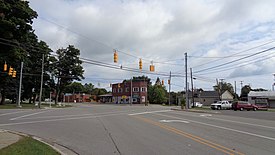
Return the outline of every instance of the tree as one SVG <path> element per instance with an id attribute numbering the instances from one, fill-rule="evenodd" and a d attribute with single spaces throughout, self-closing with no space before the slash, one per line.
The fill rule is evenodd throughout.
<path id="1" fill-rule="evenodd" d="M 66 85 L 70 84 L 73 80 L 75 80 L 79 81 L 82 79 L 84 79 L 83 75 L 84 71 L 82 65 L 81 67 L 82 62 L 79 58 L 80 54 L 80 50 L 76 49 L 73 45 L 69 45 L 66 49 L 58 49 L 56 53 L 57 53 L 58 57 L 58 61 L 53 65 L 57 68 L 55 68 L 55 75 L 57 78 L 57 95 L 61 100 L 61 95 Z M 57 98 L 56 96 L 55 102 L 57 105 Z"/>
<path id="2" fill-rule="evenodd" d="M 84 93 L 91 94 L 94 88 L 94 85 L 91 83 L 85 83 L 84 86 Z"/>
<path id="3" fill-rule="evenodd" d="M 167 101 L 167 97 L 166 97 L 167 92 L 163 86 L 159 85 L 155 85 L 153 86 L 149 86 L 148 91 L 148 99 L 150 103 L 155 104 L 160 104 L 168 102 Z"/>
<path id="4" fill-rule="evenodd" d="M 242 87 L 241 91 L 241 95 L 240 96 L 241 100 L 247 100 L 248 94 L 251 90 L 251 87 L 248 85 L 244 85 L 246 86 Z"/>
<path id="5" fill-rule="evenodd" d="M 213 87 L 215 91 L 219 91 L 220 89 L 220 93 L 223 94 L 227 89 L 233 96 L 235 94 L 234 89 L 231 83 L 223 82 L 219 82 L 219 84 L 214 86 Z"/>
<path id="6" fill-rule="evenodd" d="M 17 72 L 20 68 L 20 62 L 28 60 L 28 55 L 33 54 L 28 51 L 30 41 L 33 44 L 32 36 L 34 35 L 33 30 L 31 25 L 33 19 L 37 17 L 37 13 L 29 7 L 29 1 L 13 0 L 0 0 L 0 43 L 0 70 L 3 71 L 3 65 L 6 61 L 8 65 L 13 67 Z M 0 78 L 1 83 L 0 84 L 0 91 L 2 98 L 0 104 L 4 104 L 4 99 L 5 101 L 6 96 L 12 98 L 13 100 L 17 93 L 17 88 L 19 79 L 17 75 L 16 79 L 12 78 L 5 73 L 1 73 Z"/>
<path id="7" fill-rule="evenodd" d="M 77 82 L 74 82 L 66 86 L 65 87 L 64 92 L 67 93 L 75 93 L 84 92 L 84 87 L 81 83 Z"/>

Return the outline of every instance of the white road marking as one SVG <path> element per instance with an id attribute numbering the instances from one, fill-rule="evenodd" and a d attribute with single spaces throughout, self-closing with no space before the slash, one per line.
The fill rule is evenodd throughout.
<path id="1" fill-rule="evenodd" d="M 190 123 L 188 121 L 180 120 L 160 120 L 159 122 L 167 123 L 174 122 L 186 123 Z"/>
<path id="2" fill-rule="evenodd" d="M 235 129 L 225 127 L 221 126 L 219 126 L 211 124 L 201 122 L 197 121 L 190 120 L 188 119 L 184 119 L 184 121 L 187 121 L 195 123 L 204 125 L 213 127 L 226 130 L 232 131 L 240 133 L 249 135 L 257 137 L 266 139 L 270 140 L 275 141 L 275 138 L 266 136 L 253 133 L 248 132 Z M 156 115 L 172 118 L 175 119 L 179 119 L 183 120 L 182 118 L 178 117 L 171 116 L 160 114 L 156 114 L 155 112 L 155 116 Z"/>
<path id="3" fill-rule="evenodd" d="M 52 111 L 54 110 L 45 110 L 43 111 L 38 112 L 25 115 L 13 118 L 9 119 L 12 120 L 16 120 L 17 119 L 26 117 L 35 115 L 47 112 Z"/>
<path id="4" fill-rule="evenodd" d="M 12 123 L 0 124 L 0 127 L 3 126 L 21 125 L 28 124 L 40 123 L 49 122 L 61 121 L 72 120 L 82 119 L 95 118 L 105 117 L 110 116 L 120 115 L 129 114 L 127 113 L 118 113 L 116 114 L 102 115 L 98 116 L 94 116 L 80 117 L 65 118 L 59 119 L 43 120 L 36 121 L 22 122 Z"/>
<path id="5" fill-rule="evenodd" d="M 253 126 L 255 126 L 264 128 L 275 129 L 275 127 L 262 125 L 258 124 L 250 123 L 243 122 L 230 120 L 226 119 L 223 119 L 211 117 L 203 117 L 211 120 L 218 120 L 222 121 L 235 123 L 248 125 Z M 195 117 L 199 117 L 201 116 L 193 115 L 189 115 L 191 114 L 186 115 L 181 113 L 175 113 L 178 115 L 190 116 Z"/>
<path id="6" fill-rule="evenodd" d="M 17 111 L 8 113 L 0 114 L 0 116 L 10 115 L 13 114 L 27 112 L 31 110 L 25 110 L 23 111 Z"/>
<path id="7" fill-rule="evenodd" d="M 209 114 L 202 114 L 199 116 L 206 117 L 211 117 L 213 115 Z"/>
<path id="8" fill-rule="evenodd" d="M 136 110 L 132 110 L 128 111 L 130 110 L 125 111 L 127 110 L 123 111 L 110 112 L 98 113 L 93 113 L 85 114 L 71 115 L 51 116 L 37 117 L 25 118 L 19 119 L 22 120 L 36 119 L 51 118 L 55 118 L 70 117 L 89 116 L 99 115 L 106 114 L 120 113 L 125 112 L 133 112 Z"/>
<path id="9" fill-rule="evenodd" d="M 173 110 L 160 110 L 158 111 L 153 111 L 143 112 L 137 113 L 127 114 L 131 116 L 137 115 L 140 115 L 154 113 L 167 112 L 172 111 Z"/>

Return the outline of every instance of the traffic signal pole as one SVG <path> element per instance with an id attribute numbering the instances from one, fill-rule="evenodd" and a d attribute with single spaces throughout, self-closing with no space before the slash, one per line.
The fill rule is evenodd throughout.
<path id="1" fill-rule="evenodd" d="M 22 107 L 20 103 L 21 101 L 21 96 L 22 82 L 22 78 L 23 66 L 23 62 L 21 62 L 20 76 L 19 89 L 18 96 L 17 107 L 21 107 L 20 108 Z"/>

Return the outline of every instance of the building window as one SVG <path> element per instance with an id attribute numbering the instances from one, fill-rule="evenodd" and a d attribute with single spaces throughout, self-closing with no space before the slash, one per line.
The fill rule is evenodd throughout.
<path id="1" fill-rule="evenodd" d="M 116 91 L 116 89 L 114 87 L 113 90 L 114 94 Z"/>
<path id="2" fill-rule="evenodd" d="M 118 92 L 123 92 L 123 90 L 124 89 L 120 88 L 119 87 Z"/>
<path id="3" fill-rule="evenodd" d="M 127 88 L 129 87 L 125 88 L 125 92 L 129 92 L 129 88 Z"/>
<path id="4" fill-rule="evenodd" d="M 141 92 L 146 92 L 147 91 L 146 87 L 142 87 L 141 90 Z"/>
<path id="5" fill-rule="evenodd" d="M 134 87 L 133 90 L 133 92 L 139 92 L 139 88 L 138 87 Z"/>

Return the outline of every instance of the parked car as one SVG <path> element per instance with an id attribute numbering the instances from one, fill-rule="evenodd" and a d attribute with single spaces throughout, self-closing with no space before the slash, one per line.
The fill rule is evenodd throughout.
<path id="1" fill-rule="evenodd" d="M 259 109 L 259 107 L 257 105 L 249 103 L 250 102 L 241 101 L 237 101 L 232 104 L 232 109 L 235 111 L 239 110 L 241 111 L 245 110 L 250 111 L 248 110 L 253 110 L 255 111 Z"/>
<path id="2" fill-rule="evenodd" d="M 203 105 L 203 104 L 199 102 L 195 102 L 194 105 L 196 107 L 202 107 Z"/>
<path id="3" fill-rule="evenodd" d="M 219 101 L 215 103 L 212 103 L 211 105 L 211 109 L 215 110 L 215 109 L 219 110 L 224 109 L 231 109 L 232 105 L 229 101 Z"/>

